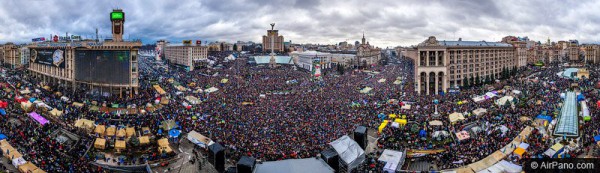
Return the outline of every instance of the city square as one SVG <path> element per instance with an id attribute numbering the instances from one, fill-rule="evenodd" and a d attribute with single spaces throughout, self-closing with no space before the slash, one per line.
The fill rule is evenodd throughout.
<path id="1" fill-rule="evenodd" d="M 539 41 L 526 36 L 498 35 L 485 37 L 496 41 L 455 38 L 443 35 L 419 35 L 419 40 L 408 46 L 377 47 L 381 40 L 365 30 L 349 34 L 354 41 L 311 43 L 293 42 L 289 39 L 302 39 L 283 21 L 261 24 L 260 34 L 248 36 L 261 42 L 205 40 L 196 36 L 172 38 L 164 37 L 132 39 L 129 35 L 142 20 L 135 8 L 108 8 L 101 10 L 103 27 L 89 33 L 42 36 L 23 41 L 0 32 L 0 134 L 1 172 L 231 172 L 247 173 L 301 172 L 528 172 L 534 169 L 531 162 L 546 159 L 566 160 L 579 158 L 595 161 L 600 157 L 600 80 L 600 44 L 594 43 L 594 38 L 553 41 L 549 38 Z M 111 35 L 103 36 L 99 30 L 109 30 Z M 585 171 L 595 172 L 595 167 Z"/>

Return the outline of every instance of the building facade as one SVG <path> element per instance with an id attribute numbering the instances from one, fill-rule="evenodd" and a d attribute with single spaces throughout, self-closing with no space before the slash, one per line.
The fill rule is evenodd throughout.
<path id="1" fill-rule="evenodd" d="M 278 30 L 270 29 L 272 30 L 267 30 L 267 35 L 263 35 L 262 42 L 263 48 L 263 52 L 271 52 L 271 43 L 273 40 L 273 50 L 275 53 L 280 52 L 284 52 L 284 37 L 280 35 L 279 36 Z"/>
<path id="2" fill-rule="evenodd" d="M 380 48 L 376 48 L 368 43 L 363 35 L 363 36 L 361 44 L 357 47 L 356 60 L 357 60 L 356 65 L 360 67 L 367 66 L 374 66 L 378 63 L 381 58 L 381 50 Z"/>
<path id="3" fill-rule="evenodd" d="M 572 42 L 569 44 L 568 48 L 567 48 L 569 60 L 572 61 L 576 61 L 580 59 L 580 49 L 578 45 L 576 43 Z"/>
<path id="4" fill-rule="evenodd" d="M 21 59 L 20 57 L 21 62 L 21 66 L 25 65 L 29 63 L 30 55 L 31 57 L 30 53 L 30 50 L 28 46 L 24 46 L 20 48 L 21 54 L 20 52 Z"/>
<path id="5" fill-rule="evenodd" d="M 165 56 L 168 61 L 172 63 L 184 66 L 190 69 L 188 70 L 193 72 L 196 63 L 202 61 L 206 61 L 208 56 L 208 47 L 204 46 L 197 45 L 193 46 L 187 46 L 167 46 L 165 49 Z"/>
<path id="6" fill-rule="evenodd" d="M 595 44 L 591 45 L 585 45 L 585 53 L 584 58 L 585 56 L 585 62 L 588 63 L 592 64 L 596 64 L 600 63 L 600 45 L 596 45 Z"/>
<path id="7" fill-rule="evenodd" d="M 34 43 L 28 47 L 30 52 L 29 65 L 28 69 L 33 75 L 45 84 L 51 83 L 70 88 L 74 91 L 78 89 L 83 89 L 87 92 L 100 94 L 106 96 L 116 94 L 120 97 L 127 96 L 131 97 L 138 94 L 139 82 L 138 53 L 139 49 L 142 45 L 141 41 L 135 41 L 131 42 L 122 40 L 123 30 L 123 24 L 125 19 L 123 11 L 118 9 L 111 12 L 110 19 L 112 26 L 113 40 L 102 42 L 94 41 L 56 42 Z"/>
<path id="8" fill-rule="evenodd" d="M 467 80 L 479 77 L 481 82 L 491 78 L 498 79 L 500 76 L 503 68 L 512 68 L 517 66 L 518 60 L 515 51 L 517 49 L 510 44 L 505 43 L 478 41 L 439 41 L 433 35 L 417 46 L 413 53 L 406 53 L 404 56 L 414 59 L 415 65 L 415 87 L 418 93 L 430 95 L 439 94 L 448 90 L 448 88 L 466 85 Z"/>
<path id="9" fill-rule="evenodd" d="M 21 50 L 19 46 L 12 43 L 8 43 L 3 46 L 3 65 L 10 68 L 17 68 L 21 66 Z"/>
<path id="10" fill-rule="evenodd" d="M 166 45 L 167 45 L 167 41 L 163 40 L 159 40 L 158 42 L 157 40 L 155 53 L 155 60 L 157 61 L 161 61 L 165 57 L 164 53 Z"/>
<path id="11" fill-rule="evenodd" d="M 356 55 L 350 54 L 336 54 L 320 52 L 312 51 L 305 52 L 292 52 L 290 55 L 296 65 L 301 68 L 311 71 L 314 67 L 314 63 L 321 63 L 321 69 L 325 69 L 334 68 L 339 64 L 344 66 L 348 66 L 356 57 Z"/>

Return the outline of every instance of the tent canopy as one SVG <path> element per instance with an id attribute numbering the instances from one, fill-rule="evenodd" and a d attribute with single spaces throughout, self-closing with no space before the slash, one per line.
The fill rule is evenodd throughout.
<path id="1" fill-rule="evenodd" d="M 354 168 L 364 161 L 365 157 L 365 153 L 363 149 L 353 140 L 352 140 L 349 136 L 345 135 L 329 144 L 335 149 L 339 156 L 342 161 L 350 168 Z"/>
<path id="2" fill-rule="evenodd" d="M 487 109 L 481 108 L 479 108 L 475 110 L 474 109 L 473 114 L 474 114 L 478 116 L 482 114 L 487 112 Z"/>
<path id="3" fill-rule="evenodd" d="M 335 171 L 321 159 L 307 158 L 304 159 L 289 159 L 278 161 L 274 161 L 264 162 L 260 164 L 256 164 L 256 167 L 254 173 L 304 173 L 308 172 L 313 173 L 332 173 Z"/>
<path id="4" fill-rule="evenodd" d="M 187 139 L 189 140 L 193 143 L 202 147 L 205 147 L 211 144 L 212 142 L 212 140 L 205 136 L 199 133 L 194 130 L 193 130 L 187 134 Z"/>
<path id="5" fill-rule="evenodd" d="M 443 125 L 443 122 L 438 120 L 432 120 L 434 121 L 430 121 L 429 124 L 431 126 L 439 126 Z"/>
<path id="6" fill-rule="evenodd" d="M 379 158 L 378 161 L 381 161 L 386 162 L 386 165 L 384 169 L 388 170 L 389 171 L 394 172 L 399 168 L 401 168 L 404 163 L 406 155 L 406 153 L 398 151 L 393 150 L 385 149 Z"/>
<path id="7" fill-rule="evenodd" d="M 449 118 L 450 122 L 455 122 L 459 120 L 463 120 L 465 119 L 462 113 L 455 112 L 451 114 L 450 113 Z"/>

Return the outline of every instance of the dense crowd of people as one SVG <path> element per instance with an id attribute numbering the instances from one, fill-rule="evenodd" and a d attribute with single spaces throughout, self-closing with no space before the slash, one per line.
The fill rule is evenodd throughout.
<path id="1" fill-rule="evenodd" d="M 421 159 L 432 161 L 440 169 L 454 168 L 478 161 L 508 144 L 530 121 L 523 121 L 522 116 L 531 118 L 545 111 L 549 114 L 560 108 L 560 93 L 567 89 L 573 81 L 555 75 L 562 69 L 555 63 L 547 68 L 531 67 L 519 69 L 518 75 L 492 84 L 463 88 L 457 93 L 447 93 L 443 95 L 418 95 L 415 90 L 412 60 L 399 58 L 400 64 L 374 67 L 368 71 L 348 70 L 343 74 L 331 69 L 323 71 L 324 75 L 317 79 L 305 70 L 294 70 L 285 64 L 273 69 L 262 66 L 252 66 L 243 58 L 227 62 L 216 60 L 217 64 L 223 64 L 222 68 L 201 68 L 191 72 L 175 67 L 160 68 L 149 59 L 142 57 L 140 87 L 138 93 L 126 98 L 100 96 L 96 93 L 81 89 L 73 90 L 52 84 L 53 92 L 35 92 L 33 96 L 56 108 L 64 111 L 63 115 L 42 126 L 29 118 L 21 116 L 25 113 L 11 99 L 18 95 L 17 91 L 26 87 L 39 88 L 41 80 L 25 73 L 8 72 L 9 77 L 0 82 L 12 85 L 15 91 L 1 90 L 2 100 L 12 102 L 7 109 L 9 118 L 0 118 L 0 130 L 8 136 L 8 141 L 24 153 L 24 157 L 44 170 L 54 172 L 89 172 L 102 170 L 87 163 L 98 158 L 86 150 L 93 144 L 94 136 L 72 126 L 80 117 L 92 120 L 99 125 L 117 125 L 137 128 L 150 127 L 152 135 L 157 133 L 162 121 L 175 120 L 184 134 L 194 130 L 227 147 L 229 160 L 234 163 L 242 156 L 252 156 L 265 161 L 312 157 L 328 147 L 328 143 L 352 132 L 359 124 L 376 130 L 382 121 L 378 114 L 390 114 L 405 115 L 409 125 L 396 128 L 387 126 L 378 136 L 378 149 L 368 158 L 375 158 L 384 149 L 405 150 L 442 150 L 433 154 L 421 155 Z M 155 111 L 131 116 L 89 110 L 92 101 L 106 104 L 133 105 L 140 107 L 163 97 L 170 97 L 170 103 Z M 514 106 L 494 104 L 495 98 L 473 103 L 472 97 L 493 90 L 501 90 L 510 85 L 501 95 L 511 95 L 515 97 Z M 61 128 L 82 137 L 78 143 L 67 146 L 60 144 L 52 134 Z M 586 145 L 593 142 L 592 137 L 598 134 L 598 119 L 594 117 L 584 125 L 584 141 Z M 599 94 L 591 94 L 595 83 L 591 81 L 577 81 L 584 90 L 586 98 L 595 101 Z M 452 134 L 467 129 L 472 134 L 469 139 L 459 141 L 451 138 Z M 54 94 L 57 90 L 73 101 L 87 103 L 82 107 L 72 106 Z M 548 146 L 549 142 L 543 140 L 535 130 L 531 140 L 534 146 Z M 454 112 L 466 113 L 464 121 L 450 122 L 447 117 Z M 195 96 L 203 102 L 188 107 L 184 106 L 185 96 Z M 151 80 L 165 89 L 168 93 L 164 95 L 157 94 L 150 83 Z M 412 109 L 400 109 L 400 104 L 390 104 L 389 99 L 395 99 L 411 105 Z M 370 169 L 380 169 L 383 165 L 367 158 Z M 486 108 L 488 112 L 480 115 L 469 115 L 477 108 Z M 155 151 L 146 161 L 154 161 L 162 158 Z M 199 89 L 206 89 L 211 87 L 219 88 L 214 92 L 193 92 Z M 543 150 L 530 150 L 527 157 L 540 155 Z M 434 115 L 434 102 L 439 99 L 438 110 L 441 115 Z M 442 121 L 442 126 L 432 126 L 427 123 L 433 120 Z M 432 134 L 439 131 L 444 131 L 451 135 L 438 137 Z M 359 93 L 366 86 L 374 89 L 368 93 Z M 591 114 L 598 113 L 598 107 L 590 105 Z M 596 69 L 590 69 L 592 79 L 598 76 Z M 177 84 L 189 89 L 184 91 L 177 90 Z M 521 90 L 522 94 L 512 94 L 511 90 Z M 418 135 L 421 130 L 427 132 L 425 136 Z M 457 101 L 469 100 L 458 106 Z M 397 79 L 402 80 L 400 84 L 392 83 Z M 16 120 L 21 126 L 15 125 L 11 119 Z M 125 164 L 143 163 L 134 161 Z M 222 58 L 227 55 L 214 55 Z"/>

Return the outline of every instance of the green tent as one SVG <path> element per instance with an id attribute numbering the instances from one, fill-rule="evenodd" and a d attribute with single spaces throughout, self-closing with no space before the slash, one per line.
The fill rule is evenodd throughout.
<path id="1" fill-rule="evenodd" d="M 591 117 L 589 116 L 585 116 L 583 117 L 584 121 L 591 121 Z"/>

